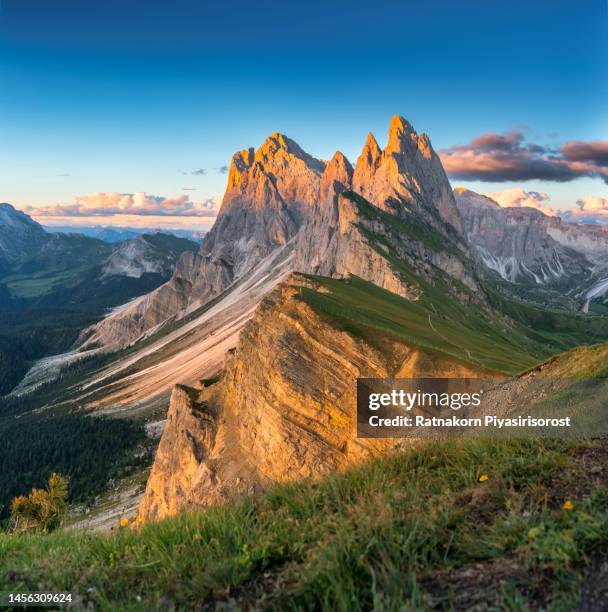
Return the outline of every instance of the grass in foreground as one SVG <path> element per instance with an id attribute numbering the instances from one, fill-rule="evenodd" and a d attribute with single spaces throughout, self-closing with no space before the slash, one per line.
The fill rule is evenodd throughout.
<path id="1" fill-rule="evenodd" d="M 384 610 L 442 608 L 466 609 L 478 603 L 517 609 L 545 606 L 551 609 L 570 609 L 580 590 L 582 572 L 608 550 L 608 445 L 605 440 L 586 444 L 532 440 L 506 441 L 473 440 L 425 444 L 417 448 L 393 451 L 390 455 L 320 481 L 278 486 L 264 494 L 146 526 L 139 530 L 124 529 L 110 536 L 63 532 L 47 535 L 0 536 L 0 590 L 69 590 L 104 610 L 126 610 L 212 607 L 221 602 L 242 607 L 254 605 L 264 609 Z"/>

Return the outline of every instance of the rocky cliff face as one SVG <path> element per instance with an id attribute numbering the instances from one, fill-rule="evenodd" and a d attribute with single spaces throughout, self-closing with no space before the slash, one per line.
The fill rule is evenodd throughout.
<path id="1" fill-rule="evenodd" d="M 358 377 L 459 376 L 471 375 L 473 370 L 448 358 L 394 341 L 388 351 L 380 351 L 369 342 L 338 329 L 300 298 L 301 288 L 320 289 L 315 282 L 296 274 L 282 283 L 260 303 L 254 316 L 242 331 L 236 350 L 228 356 L 223 377 L 219 383 L 203 389 L 176 388 L 172 397 L 168 420 L 140 508 L 139 519 L 143 521 L 171 515 L 192 505 L 213 504 L 237 494 L 278 482 L 305 477 L 316 477 L 359 461 L 390 446 L 394 441 L 356 439 L 355 383 Z"/>
<path id="2" fill-rule="evenodd" d="M 194 251 L 196 244 L 188 240 L 166 235 L 158 234 L 154 235 L 142 235 L 123 242 L 117 243 L 102 268 L 102 277 L 115 276 L 126 276 L 132 278 L 139 278 L 143 275 L 149 273 L 160 274 L 166 278 L 171 276 L 181 253 Z"/>
<path id="3" fill-rule="evenodd" d="M 418 300 L 430 285 L 464 301 L 482 300 L 475 269 L 453 195 L 443 169 L 426 136 L 418 136 L 406 121 L 397 116 L 391 123 L 387 147 L 383 152 L 370 137 L 354 169 L 340 151 L 326 164 L 312 158 L 286 137 L 274 133 L 258 150 L 248 149 L 234 155 L 220 215 L 198 254 L 183 256 L 171 281 L 99 326 L 92 340 L 103 343 L 118 338 L 133 338 L 169 319 L 191 312 L 214 297 L 213 309 L 228 301 L 236 308 L 245 294 L 234 290 L 276 260 L 285 268 L 319 276 L 346 278 L 356 276 L 409 300 Z M 344 467 L 386 447 L 389 442 L 358 440 L 355 435 L 355 380 L 363 376 L 464 375 L 474 371 L 449 357 L 425 350 L 392 337 L 382 351 L 371 340 L 348 333 L 299 297 L 303 288 L 324 292 L 311 277 L 296 275 L 276 286 L 285 276 L 278 274 L 272 284 L 269 273 L 254 284 L 266 288 L 254 296 L 261 302 L 241 331 L 235 353 L 228 355 L 220 383 L 202 389 L 177 387 L 173 393 L 168 421 L 140 510 L 140 520 L 170 515 L 187 506 L 214 503 L 240 492 L 299 477 L 314 477 Z M 431 312 L 420 323 L 435 335 Z"/>
<path id="4" fill-rule="evenodd" d="M 484 266 L 510 283 L 536 286 L 552 289 L 583 299 L 603 297 L 608 289 L 608 235 L 599 228 L 566 223 L 556 217 L 551 217 L 534 208 L 502 208 L 489 198 L 459 187 L 455 192 L 457 201 L 469 240 Z"/>
<path id="5" fill-rule="evenodd" d="M 220 225 L 211 244 L 222 245 L 221 235 L 230 235 L 224 251 L 233 263 L 238 260 L 235 250 L 240 239 L 236 214 L 239 210 L 252 226 L 246 235 L 258 235 L 260 218 L 273 232 L 259 235 L 259 243 L 268 248 L 289 249 L 289 266 L 297 272 L 267 293 L 240 334 L 237 349 L 228 355 L 219 383 L 204 388 L 176 389 L 171 402 L 170 416 L 140 509 L 140 521 L 168 516 L 192 505 L 212 504 L 236 494 L 285 480 L 320 476 L 386 449 L 393 442 L 356 438 L 355 384 L 358 377 L 468 376 L 483 375 L 483 361 L 464 346 L 464 362 L 438 347 L 467 342 L 467 334 L 447 340 L 458 323 L 451 319 L 452 310 L 463 310 L 465 320 L 475 311 L 480 328 L 470 327 L 473 351 L 486 346 L 496 325 L 506 336 L 510 324 L 486 302 L 464 227 L 474 243 L 479 262 L 487 266 L 520 251 L 525 259 L 517 261 L 517 270 L 541 279 L 568 265 L 583 275 L 591 261 L 570 246 L 584 239 L 536 211 L 505 211 L 490 201 L 474 194 L 457 193 L 465 225 L 442 167 L 426 136 L 419 136 L 401 116 L 391 121 L 387 146 L 383 151 L 370 134 L 354 169 L 339 151 L 326 166 L 307 157 L 292 142 L 272 136 L 263 147 L 264 153 L 248 150 L 235 155 Z M 399 311 L 405 302 L 366 283 L 399 295 L 410 302 L 400 331 L 386 331 L 397 315 L 377 304 L 386 299 Z M 369 315 L 349 315 L 353 300 L 368 300 L 375 305 L 380 327 L 366 327 Z M 335 285 L 345 298 L 341 301 L 331 294 L 321 309 L 319 295 L 333 292 L 314 275 L 344 279 Z M 276 157 L 270 179 L 259 175 Z M 298 170 L 279 179 L 292 163 Z M 303 298 L 311 290 L 317 298 Z M 348 291 L 356 284 L 358 293 Z"/>
<path id="6" fill-rule="evenodd" d="M 440 161 L 425 134 L 419 136 L 408 122 L 396 115 L 390 122 L 387 147 L 382 151 L 373 136 L 369 136 L 354 168 L 340 151 L 326 164 L 305 153 L 294 141 L 278 133 L 272 134 L 257 151 L 252 148 L 237 152 L 233 157 L 228 177 L 228 185 L 216 223 L 196 254 L 187 253 L 179 261 L 172 279 L 144 298 L 113 314 L 87 333 L 87 346 L 121 347 L 130 344 L 167 321 L 179 319 L 225 291 L 247 275 L 252 275 L 271 254 L 284 250 L 283 260 L 293 248 L 293 270 L 335 277 L 356 275 L 405 297 L 417 299 L 422 289 L 408 279 L 407 268 L 433 283 L 439 273 L 462 283 L 480 297 L 476 273 L 453 194 Z"/>

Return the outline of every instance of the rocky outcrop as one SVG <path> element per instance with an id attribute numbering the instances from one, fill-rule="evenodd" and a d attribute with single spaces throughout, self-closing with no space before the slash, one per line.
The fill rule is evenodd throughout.
<path id="1" fill-rule="evenodd" d="M 435 266 L 473 289 L 477 289 L 474 272 L 467 262 L 469 256 L 460 218 L 450 186 L 440 161 L 425 134 L 419 136 L 403 117 L 395 116 L 390 123 L 387 147 L 382 152 L 373 136 L 369 136 L 354 170 L 340 151 L 326 164 L 305 153 L 294 141 L 275 132 L 256 150 L 252 148 L 237 152 L 233 157 L 229 172 L 227 189 L 215 224 L 203 242 L 199 253 L 183 255 L 171 280 L 151 294 L 97 325 L 88 335 L 88 345 L 117 346 L 128 344 L 170 319 L 177 319 L 220 294 L 240 278 L 251 273 L 261 261 L 271 253 L 286 246 L 297 234 L 293 270 L 335 276 L 358 275 L 400 295 L 416 298 L 420 291 L 407 282 L 360 229 L 365 223 L 358 207 L 340 196 L 343 192 L 353 190 L 378 209 L 409 226 L 409 255 L 425 262 L 420 268 Z M 386 240 L 387 231 L 375 223 L 372 230 L 380 232 L 381 240 Z M 433 244 L 423 239 L 425 234 L 436 234 Z"/>
<path id="2" fill-rule="evenodd" d="M 167 516 L 193 505 L 212 504 L 244 491 L 250 491 L 274 483 L 306 477 L 317 477 L 357 462 L 392 445 L 394 441 L 356 438 L 355 394 L 357 377 L 464 376 L 474 374 L 470 368 L 448 358 L 394 341 L 389 351 L 380 351 L 370 343 L 337 328 L 299 297 L 303 288 L 319 290 L 317 284 L 305 277 L 294 275 L 282 283 L 260 303 L 253 317 L 242 331 L 236 351 L 228 356 L 223 376 L 219 383 L 199 390 L 177 388 L 172 397 L 169 418 L 140 508 L 140 521 Z"/>
<path id="3" fill-rule="evenodd" d="M 305 153 L 295 142 L 280 134 L 270 135 L 258 150 L 246 149 L 235 154 L 230 167 L 227 189 L 216 223 L 196 254 L 188 253 L 182 257 L 171 280 L 150 294 L 109 315 L 106 319 L 89 331 L 85 345 L 119 348 L 178 325 L 212 300 L 231 300 L 243 279 L 259 277 L 280 279 L 261 272 L 272 258 L 284 262 L 293 271 L 341 278 L 355 275 L 408 299 L 417 300 L 423 287 L 416 279 L 437 283 L 466 301 L 484 299 L 476 279 L 476 272 L 466 240 L 462 236 L 460 219 L 449 184 L 438 159 L 425 135 L 419 136 L 403 118 L 395 117 L 390 124 L 387 148 L 382 152 L 373 136 L 369 137 L 354 169 L 340 151 L 326 164 Z M 271 284 L 264 282 L 264 290 L 271 290 Z"/>
<path id="4" fill-rule="evenodd" d="M 144 235 L 125 241 L 116 244 L 111 254 L 102 267 L 102 277 L 115 276 L 124 276 L 132 278 L 139 278 L 143 275 L 152 273 L 161 275 L 166 278 L 171 276 L 181 253 L 194 251 L 195 243 L 188 240 L 170 236 L 169 235 Z"/>
<path id="5" fill-rule="evenodd" d="M 177 384 L 172 392 L 165 430 L 156 454 L 152 474 L 148 481 L 146 491 L 141 504 L 140 516 L 145 519 L 150 515 L 162 517 L 174 514 L 197 499 L 197 490 L 202 487 L 202 491 L 210 489 L 212 484 L 211 472 L 206 465 L 217 431 L 217 419 L 209 412 L 205 403 L 197 401 L 197 391 Z"/>
<path id="6" fill-rule="evenodd" d="M 373 134 L 369 135 L 353 172 L 342 153 L 337 153 L 327 167 L 322 179 L 320 204 L 301 231 L 296 244 L 294 260 L 294 270 L 327 276 L 344 277 L 353 274 L 409 299 L 418 299 L 421 290 L 399 266 L 405 265 L 419 275 L 434 281 L 436 267 L 474 290 L 478 288 L 460 218 L 448 180 L 427 136 L 419 136 L 402 117 L 395 116 L 390 123 L 387 148 L 382 152 Z"/>
<path id="7" fill-rule="evenodd" d="M 327 202 L 318 216 L 309 221 L 306 230 L 299 235 L 295 251 L 294 266 L 296 270 L 318 275 L 339 278 L 355 275 L 408 299 L 418 299 L 421 289 L 399 274 L 398 269 L 388 261 L 386 252 L 374 248 L 362 230 L 364 222 L 355 198 L 337 192 L 333 200 Z M 386 237 L 385 228 L 380 224 L 366 223 Z"/>

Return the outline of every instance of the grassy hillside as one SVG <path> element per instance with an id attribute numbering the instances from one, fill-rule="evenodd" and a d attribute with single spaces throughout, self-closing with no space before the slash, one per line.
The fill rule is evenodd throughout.
<path id="1" fill-rule="evenodd" d="M 356 277 L 346 280 L 331 279 L 323 277 L 310 277 L 322 286 L 320 292 L 303 286 L 300 297 L 320 312 L 331 318 L 334 324 L 379 346 L 390 350 L 389 338 L 397 338 L 419 347 L 443 352 L 463 362 L 488 371 L 516 374 L 533 366 L 550 356 L 578 345 L 600 342 L 608 339 L 608 319 L 543 311 L 527 305 L 501 299 L 508 318 L 474 304 L 462 304 L 447 292 L 426 283 L 418 278 L 417 282 L 423 285 L 423 294 L 419 301 L 409 301 Z"/>
<path id="2" fill-rule="evenodd" d="M 427 444 L 393 454 L 317 483 L 309 482 L 275 487 L 265 494 L 136 529 L 121 529 L 109 536 L 62 532 L 46 535 L 0 535 L 0 590 L 67 589 L 104 610 L 130 610 L 192 608 L 223 603 L 240 609 L 255 602 L 264 609 L 342 610 L 454 608 L 463 610 L 479 603 L 510 609 L 545 606 L 570 610 L 580 591 L 584 574 L 608 548 L 608 445 L 605 440 L 578 444 L 550 441 L 471 441 Z"/>

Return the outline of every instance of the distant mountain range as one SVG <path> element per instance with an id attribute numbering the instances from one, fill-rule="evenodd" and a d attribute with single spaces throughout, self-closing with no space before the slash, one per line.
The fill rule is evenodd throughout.
<path id="1" fill-rule="evenodd" d="M 136 238 L 143 234 L 155 234 L 160 233 L 167 234 L 190 240 L 196 242 L 201 242 L 206 232 L 202 230 L 170 229 L 164 228 L 141 228 L 110 226 L 51 226 L 47 225 L 42 227 L 48 232 L 55 233 L 78 234 L 94 238 L 110 243 L 122 242 Z"/>
<path id="2" fill-rule="evenodd" d="M 63 351 L 70 347 L 82 328 L 102 317 L 108 310 L 155 288 L 170 277 L 177 261 L 184 252 L 197 250 L 197 243 L 166 234 L 140 235 L 128 241 L 112 244 L 78 234 L 49 233 L 31 218 L 7 204 L 0 204 L 0 367 L 0 396 L 18 382 L 33 361 L 46 355 Z"/>
<path id="3" fill-rule="evenodd" d="M 508 282 L 507 289 L 529 299 L 554 304 L 558 302 L 571 308 L 588 307 L 588 300 L 604 304 L 608 299 L 608 228 L 569 223 L 533 208 L 503 208 L 489 198 L 464 189 L 455 189 L 456 200 L 465 225 L 468 238 L 487 275 Z"/>

